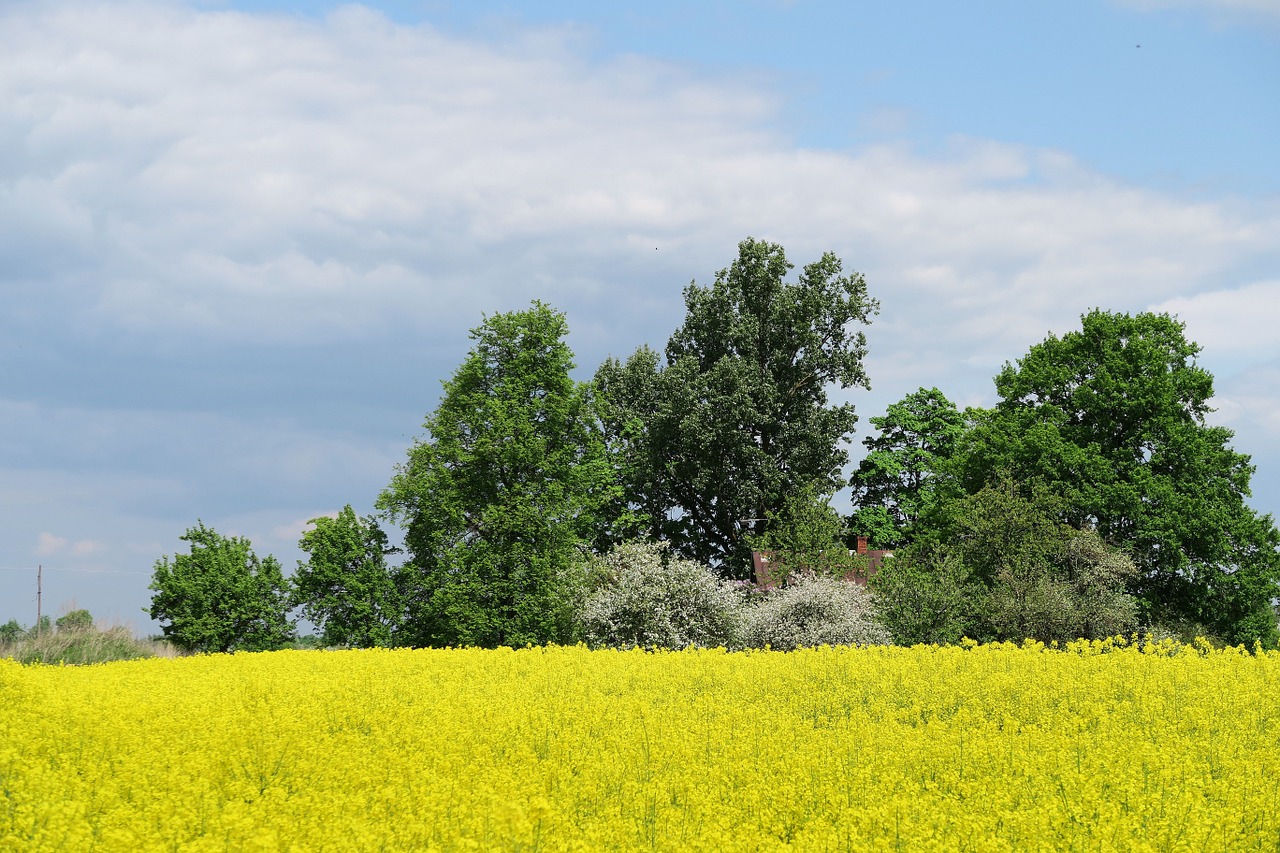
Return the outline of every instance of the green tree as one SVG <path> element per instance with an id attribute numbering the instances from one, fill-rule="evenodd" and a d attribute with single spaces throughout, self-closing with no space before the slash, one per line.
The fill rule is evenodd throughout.
<path id="1" fill-rule="evenodd" d="M 294 623 L 288 618 L 289 602 L 287 585 L 277 560 L 272 555 L 260 560 L 254 553 L 248 538 L 224 537 L 200 522 L 179 538 L 190 544 L 190 553 L 160 558 L 153 567 L 151 617 L 159 621 L 165 637 L 183 650 L 199 652 L 263 651 L 281 648 L 293 639 Z"/>
<path id="2" fill-rule="evenodd" d="M 667 343 L 664 366 L 654 351 L 644 346 L 624 363 L 609 358 L 595 375 L 603 399 L 603 421 L 620 468 L 627 503 L 642 519 L 647 535 L 670 541 L 684 556 L 717 566 L 728 575 L 744 577 L 750 572 L 748 536 L 764 534 L 769 513 L 780 511 L 787 496 L 804 487 L 827 493 L 843 486 L 841 470 L 849 458 L 843 446 L 857 421 L 852 405 L 828 406 L 826 389 L 868 385 L 864 369 L 865 335 L 853 325 L 868 323 L 878 308 L 860 274 L 843 274 L 841 261 L 829 252 L 805 267 L 793 284 L 784 280 L 792 268 L 780 245 L 749 239 L 739 244 L 738 258 L 707 287 L 691 283 L 685 290 L 686 318 Z"/>
<path id="3" fill-rule="evenodd" d="M 851 478 L 852 498 L 856 509 L 849 523 L 855 533 L 866 536 L 878 548 L 893 548 L 904 544 L 913 525 L 932 508 L 937 499 L 937 476 L 940 465 L 952 457 L 965 430 L 965 418 L 937 388 L 921 388 L 888 407 L 884 416 L 869 419 L 879 432 L 862 440 L 868 452 Z"/>
<path id="4" fill-rule="evenodd" d="M 25 636 L 26 632 L 21 625 L 16 619 L 11 619 L 6 623 L 0 626 L 0 644 L 11 644 L 16 642 Z"/>
<path id="5" fill-rule="evenodd" d="M 411 447 L 408 458 L 379 499 L 379 506 L 405 526 L 405 543 L 411 558 L 403 571 L 408 604 L 406 639 L 421 645 L 517 646 L 570 639 L 573 631 L 573 594 L 565 580 L 580 552 L 600 530 L 602 509 L 616 499 L 617 488 L 587 386 L 572 380 L 573 355 L 563 339 L 568 331 L 563 314 L 535 301 L 528 310 L 491 316 L 471 334 L 476 345 L 449 381 L 437 410 L 426 419 L 427 438 Z"/>
<path id="6" fill-rule="evenodd" d="M 971 493 L 999 470 L 1009 471 L 1017 481 L 1040 480 L 1063 501 L 1063 519 L 1078 529 L 1093 528 L 1107 541 L 1123 546 L 1139 568 L 1134 586 L 1148 620 L 1196 623 L 1229 642 L 1277 642 L 1272 600 L 1280 593 L 1280 536 L 1270 516 L 1260 516 L 1245 504 L 1253 469 L 1249 457 L 1231 448 L 1232 431 L 1205 422 L 1214 388 L 1211 374 L 1195 362 L 1201 347 L 1185 338 L 1183 324 L 1165 314 L 1116 314 L 1096 310 L 1082 317 L 1082 329 L 1038 343 L 1016 364 L 1007 364 L 995 381 L 1000 400 L 995 409 L 976 418 L 954 468 L 960 485 Z"/>
<path id="7" fill-rule="evenodd" d="M 1124 589 L 1137 573 L 1130 558 L 1105 544 L 1094 531 L 1079 531 L 1062 522 L 1062 500 L 1036 481 L 1020 485 L 1001 475 L 976 493 L 940 502 L 922 525 L 921 536 L 891 559 L 872 582 L 882 602 L 882 617 L 899 642 L 953 642 L 961 635 L 982 639 L 1065 641 L 1124 633 L 1137 626 L 1136 604 Z"/>
<path id="8" fill-rule="evenodd" d="M 913 542 L 885 562 L 867 584 L 876 596 L 878 617 L 896 643 L 901 645 L 930 644 L 955 644 L 966 636 L 975 637 L 983 633 L 982 608 L 987 589 L 973 577 L 973 573 L 954 552 L 937 542 Z"/>
<path id="9" fill-rule="evenodd" d="M 396 551 L 388 545 L 387 536 L 373 517 L 359 518 L 349 504 L 335 518 L 321 517 L 310 520 L 312 527 L 302 535 L 298 547 L 309 556 L 306 562 L 300 561 L 293 579 L 292 605 L 301 608 L 303 615 L 320 628 L 325 646 L 390 647 L 403 621 L 404 606 L 395 571 L 388 565 L 387 557 Z"/>

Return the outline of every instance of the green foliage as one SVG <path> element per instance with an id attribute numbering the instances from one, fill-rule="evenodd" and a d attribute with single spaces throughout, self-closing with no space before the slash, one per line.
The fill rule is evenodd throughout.
<path id="1" fill-rule="evenodd" d="M 791 575 L 801 573 L 842 579 L 854 574 L 866 575 L 867 559 L 851 553 L 846 543 L 848 532 L 845 520 L 831 507 L 828 496 L 819 496 L 810 488 L 803 488 L 785 499 L 780 511 L 768 513 L 765 534 L 747 538 L 752 551 L 768 552 L 772 579 L 784 584 Z"/>
<path id="2" fill-rule="evenodd" d="M 878 308 L 860 274 L 843 275 L 841 261 L 829 252 L 804 269 L 794 284 L 783 281 L 792 268 L 780 245 L 749 239 L 739 244 L 739 257 L 706 288 L 692 283 L 685 289 L 686 319 L 667 342 L 664 367 L 654 351 L 644 346 L 624 363 L 609 358 L 596 374 L 596 384 L 603 398 L 602 417 L 628 505 L 650 537 L 671 541 L 680 554 L 718 567 L 731 576 L 746 577 L 750 570 L 748 535 L 764 534 L 768 514 L 781 511 L 786 497 L 805 487 L 820 493 L 839 488 L 847 453 L 841 446 L 857 421 L 852 405 L 827 406 L 827 387 L 866 386 L 864 333 L 852 331 L 854 323 L 868 323 Z"/>
<path id="3" fill-rule="evenodd" d="M 154 591 L 149 615 L 160 622 L 164 636 L 184 651 L 205 652 L 257 651 L 279 649 L 293 638 L 293 622 L 288 619 L 288 590 L 279 564 L 272 555 L 260 560 L 253 552 L 249 541 L 241 537 L 224 537 L 200 522 L 179 538 L 190 544 L 190 553 L 161 558 L 155 564 L 150 589 Z"/>
<path id="4" fill-rule="evenodd" d="M 378 503 L 406 528 L 405 542 L 411 558 L 402 573 L 406 607 L 405 641 L 422 645 L 522 646 L 570 639 L 573 628 L 572 594 L 563 581 L 582 549 L 600 533 L 604 509 L 619 495 L 587 387 L 571 380 L 572 353 L 564 341 L 568 328 L 562 314 L 536 301 L 529 310 L 491 316 L 471 334 L 476 345 L 449 381 L 437 410 L 426 419 L 427 439 L 417 442 Z"/>
<path id="5" fill-rule="evenodd" d="M 292 605 L 301 608 L 304 616 L 321 628 L 324 646 L 389 647 L 403 621 L 404 605 L 396 574 L 387 564 L 387 557 L 394 552 L 381 528 L 372 516 L 361 520 L 347 504 L 336 518 L 320 517 L 311 520 L 312 528 L 303 534 L 298 547 L 308 555 L 308 561 L 299 563 L 292 582 Z"/>
<path id="6" fill-rule="evenodd" d="M 645 344 L 623 363 L 609 357 L 594 376 L 594 402 L 609 462 L 621 487 L 601 514 L 605 520 L 593 545 L 594 552 L 603 553 L 621 542 L 644 538 L 661 539 L 683 525 L 667 517 L 676 501 L 665 477 L 660 476 L 655 453 L 658 429 L 670 430 L 669 415 L 654 417 L 665 401 L 659 401 L 661 371 L 659 354 Z"/>
<path id="7" fill-rule="evenodd" d="M 598 579 L 598 586 L 584 596 L 577 616 L 584 640 L 592 647 L 671 649 L 733 645 L 740 631 L 743 603 L 740 595 L 706 566 L 670 555 L 667 544 L 635 541 L 619 544 L 606 555 L 593 557 L 587 575 Z"/>
<path id="8" fill-rule="evenodd" d="M 801 575 L 784 588 L 772 593 L 748 612 L 744 633 L 745 647 L 785 650 L 826 645 L 869 645 L 890 643 L 890 633 L 877 621 L 873 596 L 857 584 L 817 575 Z"/>
<path id="9" fill-rule="evenodd" d="M 1130 315 L 1093 311 L 1082 318 L 1082 329 L 1038 343 L 1015 365 L 1007 364 L 995 381 L 1001 399 L 995 410 L 977 414 L 957 456 L 954 471 L 959 487 L 974 493 L 998 471 L 1009 471 L 1017 481 L 1039 480 L 1062 501 L 1061 518 L 1078 529 L 1095 528 L 1105 540 L 1125 547 L 1140 572 L 1133 585 L 1149 621 L 1200 623 L 1230 642 L 1275 644 L 1277 640 L 1271 602 L 1280 592 L 1280 534 L 1270 516 L 1259 516 L 1245 504 L 1253 469 L 1249 457 L 1230 448 L 1231 430 L 1206 424 L 1213 377 L 1195 362 L 1200 347 L 1184 338 L 1183 324 L 1163 313 Z"/>
<path id="10" fill-rule="evenodd" d="M 56 628 L 59 633 L 66 632 L 86 631 L 92 629 L 94 625 L 94 621 L 89 611 L 82 609 L 78 609 L 69 612 L 56 620 Z"/>
<path id="11" fill-rule="evenodd" d="M 974 636 L 981 631 L 981 608 L 987 591 L 956 553 L 934 542 L 917 542 L 895 553 L 869 581 L 869 587 L 876 593 L 878 618 L 889 632 L 894 642 L 901 645 L 930 644 L 955 644 L 967 635 Z"/>
<path id="12" fill-rule="evenodd" d="M 1065 575 L 1070 591 L 1069 599 L 1074 610 L 1068 629 L 1069 633 L 1088 638 L 1102 638 L 1130 633 L 1138 623 L 1138 600 L 1124 591 L 1137 579 L 1137 567 L 1128 554 L 1108 545 L 1095 530 L 1071 531 L 1056 561 Z"/>
<path id="13" fill-rule="evenodd" d="M 1124 590 L 1137 573 L 1130 558 L 1108 546 L 1094 531 L 1078 531 L 1061 522 L 1062 501 L 1037 481 L 1020 486 L 1005 475 L 974 494 L 937 504 L 926 536 L 895 555 L 872 582 L 882 602 L 883 619 L 898 642 L 953 642 L 963 636 L 981 639 L 1068 641 L 1082 637 L 1097 638 L 1132 631 L 1137 625 L 1136 603 Z"/>
<path id="14" fill-rule="evenodd" d="M 0 627 L 0 644 L 7 644 L 15 642 L 25 636 L 25 630 L 16 619 L 12 619 Z"/>
<path id="15" fill-rule="evenodd" d="M 869 419 L 879 432 L 862 440 L 868 451 L 851 478 L 852 498 L 856 509 L 849 523 L 855 533 L 866 536 L 877 548 L 896 548 L 908 540 L 911 529 L 922 515 L 927 515 L 937 501 L 937 475 L 940 465 L 951 458 L 966 428 L 964 417 L 937 388 L 921 388 L 888 407 L 886 415 Z"/>

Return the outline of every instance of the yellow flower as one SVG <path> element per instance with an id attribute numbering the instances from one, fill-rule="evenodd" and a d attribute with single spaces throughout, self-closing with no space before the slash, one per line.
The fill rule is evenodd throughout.
<path id="1" fill-rule="evenodd" d="M 0 660 L 0 851 L 89 850 L 109 851 L 618 850 L 1202 850 L 1275 849 L 1280 845 L 1278 655 L 1136 638 L 1071 642 L 1061 649 L 1032 644 L 807 649 L 792 653 L 589 651 L 583 647 L 266 653 L 125 662 L 91 667 L 23 667 Z"/>

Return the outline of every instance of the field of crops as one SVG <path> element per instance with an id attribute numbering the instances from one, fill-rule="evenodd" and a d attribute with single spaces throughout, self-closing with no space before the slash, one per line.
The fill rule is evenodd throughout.
<path id="1" fill-rule="evenodd" d="M 290 652 L 133 661 L 89 667 L 26 667 L 0 660 L 0 850 L 715 850 L 1269 850 L 1280 841 L 1280 656 L 1170 646 L 1141 648 L 1094 643 L 1060 651 L 1017 647 L 824 649 L 791 653 L 617 652 L 582 649 Z"/>

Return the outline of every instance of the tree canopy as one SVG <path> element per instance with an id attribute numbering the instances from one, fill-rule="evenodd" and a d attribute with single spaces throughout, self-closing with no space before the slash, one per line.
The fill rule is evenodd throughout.
<path id="1" fill-rule="evenodd" d="M 1037 479 L 1062 500 L 1062 519 L 1078 529 L 1091 528 L 1132 555 L 1140 574 L 1134 585 L 1150 620 L 1188 622 L 1232 642 L 1275 641 L 1275 615 L 1270 601 L 1280 592 L 1280 537 L 1270 516 L 1259 516 L 1245 504 L 1253 469 L 1249 457 L 1230 447 L 1231 430 L 1205 422 L 1214 388 L 1212 376 L 1195 361 L 1201 348 L 1184 337 L 1184 324 L 1165 314 L 1142 313 L 1133 316 L 1096 310 L 1082 316 L 1082 328 L 1037 344 L 1015 364 L 1007 364 L 995 380 L 1000 400 L 993 411 L 978 413 L 956 456 L 955 475 L 963 490 L 975 493 L 998 472 L 1007 472 L 1019 483 Z"/>
<path id="2" fill-rule="evenodd" d="M 561 578 L 602 525 L 601 512 L 617 495 L 587 386 L 572 380 L 573 356 L 564 339 L 568 330 L 563 314 L 535 301 L 528 310 L 492 315 L 470 334 L 476 345 L 444 387 L 443 399 L 426 421 L 427 437 L 415 444 L 378 503 L 404 526 L 409 560 L 403 571 L 407 642 L 424 645 L 516 646 L 568 640 L 573 630 Z"/>
<path id="3" fill-rule="evenodd" d="M 976 492 L 936 504 L 916 540 L 888 561 L 872 582 L 880 596 L 883 616 L 898 642 L 953 642 L 964 636 L 980 640 L 1036 638 L 1045 641 L 1104 637 L 1133 630 L 1137 625 L 1136 605 L 1125 589 L 1136 572 L 1127 555 L 1105 544 L 1093 530 L 1078 530 L 1062 522 L 1062 501 L 1036 480 L 1021 485 L 1003 475 Z"/>
<path id="4" fill-rule="evenodd" d="M 259 560 L 247 538 L 223 536 L 200 521 L 179 539 L 190 544 L 190 553 L 161 558 L 155 564 L 150 588 L 154 593 L 149 615 L 160 622 L 163 634 L 179 648 L 197 652 L 261 651 L 281 648 L 294 638 L 294 624 L 288 617 L 289 605 L 287 585 L 277 560 L 271 556 Z"/>
<path id="5" fill-rule="evenodd" d="M 665 346 L 665 365 L 651 348 L 643 347 L 624 362 L 609 358 L 595 376 L 603 400 L 603 420 L 629 507 L 638 515 L 640 527 L 654 537 L 669 540 L 683 555 L 719 566 L 728 574 L 745 577 L 749 571 L 748 536 L 764 534 L 770 513 L 779 513 L 787 496 L 806 487 L 823 494 L 840 487 L 847 454 L 843 447 L 857 420 L 852 404 L 828 406 L 827 387 L 867 386 L 865 334 L 854 326 L 868 323 L 878 309 L 861 274 L 844 272 L 842 262 L 830 252 L 803 268 L 795 283 L 784 280 L 793 268 L 778 244 L 750 239 L 740 242 L 738 257 L 709 287 L 691 283 L 685 290 L 686 318 Z"/>
<path id="6" fill-rule="evenodd" d="M 878 432 L 862 441 L 869 452 L 846 480 L 847 444 L 858 418 L 852 404 L 830 405 L 831 390 L 867 387 L 865 326 L 880 309 L 861 277 L 828 252 L 790 279 L 794 268 L 778 244 L 748 238 L 711 285 L 684 288 L 685 316 L 661 352 L 644 345 L 624 361 L 609 357 L 588 384 L 575 381 L 564 315 L 535 300 L 527 310 L 489 315 L 471 334 L 473 345 L 376 505 L 403 530 L 407 562 L 392 568 L 387 537 L 373 517 L 359 519 L 348 504 L 335 518 L 317 518 L 298 544 L 309 556 L 287 586 L 274 559 L 257 560 L 247 540 L 222 537 L 201 523 L 182 537 L 192 551 L 156 562 L 151 613 L 179 647 L 204 651 L 275 648 L 293 636 L 287 607 L 298 607 L 321 628 L 326 645 L 519 645 L 577 641 L 630 642 L 640 613 L 651 638 L 679 623 L 674 637 L 703 637 L 679 593 L 653 579 L 676 566 L 737 580 L 751 577 L 751 550 L 769 551 L 776 581 L 824 575 L 843 579 L 870 566 L 846 547 L 854 534 L 897 552 L 870 582 L 879 597 L 877 616 L 898 642 L 1094 637 L 1146 627 L 1240 643 L 1279 644 L 1274 601 L 1280 597 L 1280 529 L 1246 504 L 1254 469 L 1248 456 L 1231 448 L 1232 431 L 1208 422 L 1214 385 L 1182 323 L 1166 314 L 1089 311 L 1076 331 L 1049 336 L 995 376 L 996 406 L 960 411 L 939 389 L 920 387 L 871 420 Z M 846 519 L 830 503 L 843 485 L 851 486 L 855 512 Z M 582 621 L 593 583 L 601 621 Z M 591 552 L 630 558 L 635 565 L 585 559 Z M 715 603 L 733 585 L 703 585 Z M 797 594 L 800 611 L 823 602 Z"/>
<path id="7" fill-rule="evenodd" d="M 905 543 L 910 530 L 922 516 L 931 510 L 937 499 L 937 477 L 940 466 L 952 457 L 966 428 L 964 417 L 940 390 L 921 388 L 888 407 L 885 415 L 869 418 L 878 433 L 862 440 L 868 452 L 850 479 L 855 510 L 850 522 L 854 533 L 867 536 L 876 548 L 892 548 Z"/>
<path id="8" fill-rule="evenodd" d="M 308 561 L 299 563 L 293 579 L 293 605 L 301 608 L 303 615 L 321 628 L 324 645 L 364 647 L 390 646 L 403 622 L 404 604 L 396 572 L 388 565 L 387 557 L 395 551 L 389 547 L 387 537 L 373 517 L 360 519 L 348 503 L 335 518 L 321 517 L 310 520 L 311 529 L 303 533 L 298 547 L 308 555 Z"/>

